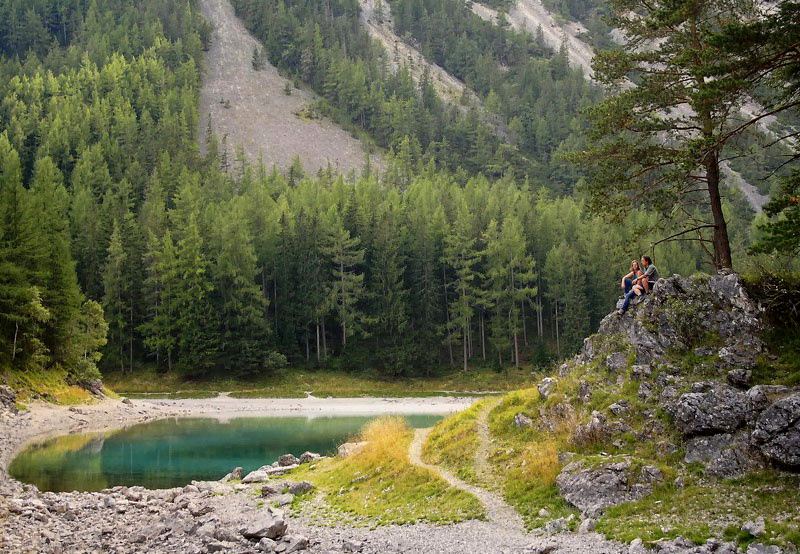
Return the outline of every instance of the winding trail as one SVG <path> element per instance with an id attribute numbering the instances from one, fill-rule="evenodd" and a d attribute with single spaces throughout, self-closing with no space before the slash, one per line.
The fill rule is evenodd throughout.
<path id="1" fill-rule="evenodd" d="M 414 438 L 410 446 L 409 453 L 410 460 L 413 464 L 427 469 L 440 476 L 453 487 L 471 494 L 477 498 L 485 508 L 489 522 L 508 531 L 518 532 L 524 535 L 526 532 L 524 522 L 517 512 L 500 496 L 483 488 L 472 485 L 460 479 L 442 467 L 426 463 L 422 459 L 422 447 L 433 428 L 415 429 Z M 489 472 L 488 456 L 490 444 L 488 428 L 485 424 L 479 427 L 480 446 L 476 451 L 476 466 L 479 471 Z M 488 408 L 481 413 L 488 415 Z M 484 428 L 485 432 L 481 432 L 480 427 Z"/>

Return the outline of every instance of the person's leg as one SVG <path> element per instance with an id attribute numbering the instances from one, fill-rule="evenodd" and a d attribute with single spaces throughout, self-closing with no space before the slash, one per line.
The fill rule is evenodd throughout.
<path id="1" fill-rule="evenodd" d="M 631 289 L 633 285 L 633 281 L 629 278 L 624 278 L 626 279 L 623 279 L 622 287 L 624 290 L 624 294 L 627 294 Z"/>
<path id="2" fill-rule="evenodd" d="M 619 311 L 620 314 L 625 313 L 627 310 L 629 306 L 632 299 L 635 295 L 634 289 L 630 291 L 625 295 L 623 304 Z"/>

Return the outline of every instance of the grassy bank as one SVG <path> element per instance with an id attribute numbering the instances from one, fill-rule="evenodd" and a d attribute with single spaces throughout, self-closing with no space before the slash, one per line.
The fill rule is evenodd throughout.
<path id="1" fill-rule="evenodd" d="M 528 385 L 539 377 L 532 374 L 530 367 L 501 373 L 490 370 L 453 371 L 425 377 L 401 379 L 385 379 L 374 373 L 349 373 L 324 370 L 307 370 L 293 369 L 250 380 L 216 378 L 200 381 L 185 379 L 177 372 L 163 373 L 150 369 L 138 370 L 134 372 L 104 374 L 104 382 L 110 388 L 124 395 L 153 394 L 172 396 L 208 396 L 220 391 L 232 392 L 231 396 L 242 398 L 304 397 L 308 392 L 318 397 L 382 396 L 395 397 L 426 396 L 445 394 L 477 394 L 489 392 L 505 392 Z"/>
<path id="2" fill-rule="evenodd" d="M 355 522 L 367 525 L 402 524 L 418 522 L 449 523 L 486 517 L 483 508 L 474 496 L 451 487 L 442 479 L 428 470 L 411 464 L 407 453 L 414 434 L 401 417 L 384 417 L 368 423 L 356 440 L 367 441 L 366 447 L 346 458 L 331 458 L 293 472 L 291 479 L 305 479 L 313 483 L 324 496 L 324 501 L 334 519 L 336 513 L 344 513 L 356 518 Z"/>
<path id="3" fill-rule="evenodd" d="M 8 370 L 0 371 L 0 383 L 5 383 L 17 392 L 18 408 L 24 408 L 25 404 L 32 400 L 37 399 L 61 405 L 74 405 L 92 402 L 94 398 L 86 389 L 68 383 L 67 372 L 56 368 L 47 370 L 33 371 L 14 371 Z M 105 391 L 113 396 L 112 391 Z"/>

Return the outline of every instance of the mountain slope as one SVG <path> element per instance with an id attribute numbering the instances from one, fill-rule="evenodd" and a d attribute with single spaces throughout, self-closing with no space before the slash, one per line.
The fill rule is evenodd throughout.
<path id="1" fill-rule="evenodd" d="M 207 55 L 200 101 L 200 124 L 202 137 L 210 118 L 212 128 L 221 141 L 225 136 L 230 155 L 240 145 L 252 163 L 261 158 L 268 167 L 289 168 L 295 155 L 299 157 L 305 169 L 314 172 L 329 165 L 343 172 L 361 169 L 364 165 L 366 157 L 363 145 L 344 130 L 327 120 L 308 118 L 301 114 L 312 112 L 307 109 L 316 98 L 308 92 L 290 87 L 292 82 L 279 75 L 277 69 L 265 61 L 263 70 L 256 71 L 252 64 L 254 49 L 261 47 L 236 16 L 229 0 L 200 0 L 203 14 L 214 27 L 212 43 Z M 286 95 L 287 85 L 291 90 L 291 95 Z"/>

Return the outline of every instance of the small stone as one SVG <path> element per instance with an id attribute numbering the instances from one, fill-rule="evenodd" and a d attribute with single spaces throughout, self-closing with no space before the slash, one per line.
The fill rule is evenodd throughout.
<path id="1" fill-rule="evenodd" d="M 314 489 L 314 486 L 310 482 L 304 481 L 299 481 L 301 482 L 291 483 L 288 487 L 288 492 L 294 495 L 299 495 L 310 491 Z"/>
<path id="2" fill-rule="evenodd" d="M 278 465 L 281 467 L 286 467 L 294 465 L 298 465 L 300 462 L 298 458 L 292 454 L 285 454 L 280 456 L 278 460 Z"/>
<path id="3" fill-rule="evenodd" d="M 541 381 L 537 387 L 538 391 L 542 398 L 546 399 L 552 392 L 556 385 L 556 380 L 550 377 L 546 377 Z"/>
<path id="4" fill-rule="evenodd" d="M 351 442 L 345 443 L 339 446 L 337 450 L 338 456 L 344 458 L 348 457 L 356 453 L 365 447 L 367 443 L 364 441 L 360 442 Z"/>
<path id="5" fill-rule="evenodd" d="M 352 539 L 345 539 L 342 544 L 342 548 L 344 552 L 351 553 L 356 553 L 361 551 L 363 547 L 363 543 L 361 541 L 357 541 Z"/>
<path id="6" fill-rule="evenodd" d="M 647 550 L 644 546 L 641 538 L 636 538 L 631 542 L 628 550 L 629 554 L 647 554 Z"/>
<path id="7" fill-rule="evenodd" d="M 309 541 L 307 537 L 300 535 L 287 535 L 283 537 L 283 542 L 287 545 L 284 551 L 284 554 L 289 554 L 307 549 L 309 545 Z"/>
<path id="8" fill-rule="evenodd" d="M 259 551 L 266 552 L 271 554 L 275 552 L 276 546 L 276 542 L 273 540 L 265 537 L 260 539 L 256 546 Z"/>
<path id="9" fill-rule="evenodd" d="M 190 502 L 187 506 L 188 511 L 195 517 L 199 517 L 213 511 L 213 507 L 206 505 L 202 505 L 194 502 Z"/>
<path id="10" fill-rule="evenodd" d="M 306 451 L 299 457 L 299 463 L 302 464 L 309 463 L 321 459 L 321 455 L 317 453 Z"/>
<path id="11" fill-rule="evenodd" d="M 131 405 L 134 403 L 128 398 L 123 398 L 122 397 L 121 402 L 127 405 Z"/>
<path id="12" fill-rule="evenodd" d="M 779 547 L 774 545 L 767 545 L 760 543 L 749 544 L 746 554 L 782 554 L 783 550 Z"/>
<path id="13" fill-rule="evenodd" d="M 741 528 L 742 531 L 746 532 L 752 536 L 757 538 L 762 536 L 766 530 L 765 525 L 765 521 L 763 517 L 760 517 L 753 521 L 748 521 L 743 524 Z"/>
<path id="14" fill-rule="evenodd" d="M 752 371 L 746 369 L 741 368 L 730 370 L 727 374 L 727 379 L 728 383 L 735 387 L 742 389 L 748 389 L 752 381 Z"/>
<path id="15" fill-rule="evenodd" d="M 609 409 L 613 414 L 618 416 L 626 413 L 629 411 L 628 402 L 624 400 L 610 404 Z"/>
<path id="16" fill-rule="evenodd" d="M 578 530 L 579 533 L 586 533 L 593 532 L 596 527 L 596 520 L 589 518 L 585 518 L 580 524 Z"/>
<path id="17" fill-rule="evenodd" d="M 249 473 L 241 480 L 242 484 L 257 483 L 266 481 L 270 477 L 266 470 L 262 470 L 258 469 Z"/>
<path id="18" fill-rule="evenodd" d="M 525 414 L 519 413 L 514 416 L 514 425 L 519 428 L 529 428 L 533 426 L 533 420 Z"/>
<path id="19" fill-rule="evenodd" d="M 550 512 L 545 508 L 541 508 L 538 513 L 538 516 L 541 518 L 546 518 L 550 516 Z"/>
<path id="20" fill-rule="evenodd" d="M 548 534 L 555 534 L 563 532 L 568 529 L 568 525 L 566 519 L 562 518 L 559 518 L 554 520 L 549 521 L 544 527 L 544 532 Z"/>
<path id="21" fill-rule="evenodd" d="M 251 539 L 258 539 L 265 538 L 275 539 L 284 535 L 287 528 L 287 524 L 284 518 L 277 513 L 271 511 L 264 514 L 259 515 L 256 519 L 241 529 L 240 532 L 244 537 Z"/>

